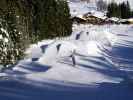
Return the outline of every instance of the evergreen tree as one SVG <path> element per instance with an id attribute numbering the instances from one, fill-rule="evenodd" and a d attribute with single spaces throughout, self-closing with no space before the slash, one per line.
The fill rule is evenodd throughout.
<path id="1" fill-rule="evenodd" d="M 56 2 L 53 0 L 49 0 L 49 2 L 44 0 L 45 1 L 43 6 L 44 16 L 42 20 L 43 20 L 41 32 L 45 35 L 44 38 L 51 38 L 59 36 L 59 37 L 63 36 L 70 35 L 72 31 L 72 23 L 70 19 L 70 17 L 69 8 L 67 2 L 64 0 L 57 0 Z"/>
<path id="2" fill-rule="evenodd" d="M 71 34 L 72 30 L 72 20 L 71 22 L 70 17 L 69 8 L 67 2 L 64 0 L 58 0 L 58 4 L 57 5 L 58 9 L 57 12 L 57 16 L 59 20 L 57 21 L 60 21 L 56 23 L 61 23 L 57 25 L 59 26 L 56 26 L 60 28 L 58 29 L 57 32 L 61 38 L 61 36 L 66 36 Z"/>
<path id="3" fill-rule="evenodd" d="M 1 56 L 0 60 L 0 64 L 2 64 L 6 66 L 15 63 L 22 58 L 24 54 L 24 50 L 32 43 L 34 43 L 43 39 L 50 38 L 66 36 L 71 34 L 72 30 L 72 22 L 70 19 L 69 7 L 68 6 L 67 1 L 63 0 L 1 0 L 0 3 L 0 56 Z"/>
<path id="4" fill-rule="evenodd" d="M 126 2 L 122 2 L 124 3 L 118 4 L 113 2 L 108 5 L 108 9 L 107 16 L 110 17 L 117 17 L 127 19 L 125 18 L 130 18 L 132 14 L 132 12 L 130 8 L 129 2 L 128 1 Z"/>
<path id="5" fill-rule="evenodd" d="M 20 60 L 23 55 L 24 50 L 24 46 L 22 41 L 20 41 L 24 39 L 22 39 L 23 35 L 17 30 L 17 20 L 14 7 L 13 7 L 12 2 L 10 6 L 10 3 L 8 3 L 6 11 L 2 14 L 4 15 L 1 15 L 1 33 L 0 31 L 1 38 L 2 36 L 0 43 L 1 41 L 1 48 L 0 46 L 1 50 L 0 53 L 1 57 L 0 62 L 1 63 L 6 66 L 6 65 L 15 64 L 16 62 L 16 61 Z"/>
<path id="6" fill-rule="evenodd" d="M 121 18 L 125 18 L 124 19 L 132 17 L 131 16 L 131 11 L 130 6 L 128 0 L 126 3 L 124 2 L 120 5 L 121 9 Z"/>

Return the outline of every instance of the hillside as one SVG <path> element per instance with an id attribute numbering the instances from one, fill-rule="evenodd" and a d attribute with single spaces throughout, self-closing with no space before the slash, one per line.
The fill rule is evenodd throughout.
<path id="1" fill-rule="evenodd" d="M 110 1 L 116 1 L 114 2 L 120 3 L 124 1 L 129 1 L 131 7 L 133 10 L 133 1 L 131 0 L 102 0 L 108 3 L 112 2 Z M 67 1 L 76 2 L 83 2 L 81 1 L 85 2 L 83 1 L 87 2 L 86 1 L 89 3 L 94 3 L 94 4 L 99 0 L 69 0 Z"/>
<path id="2" fill-rule="evenodd" d="M 28 47 L 25 51 L 25 57 L 16 64 L 12 68 L 6 69 L 2 72 L 0 72 L 0 96 L 1 100 L 55 100 L 115 100 L 132 100 L 133 96 L 132 94 L 133 92 L 132 86 L 133 84 L 133 54 L 132 56 L 133 48 L 133 25 L 117 25 L 109 24 L 103 25 L 81 24 L 73 24 L 72 30 L 72 34 L 68 36 L 64 37 L 59 37 L 52 39 L 46 39 L 33 44 Z M 70 5 L 71 15 L 80 15 L 88 10 L 88 9 L 95 12 L 95 5 L 84 4 L 77 2 L 70 2 L 69 5 Z M 75 12 L 75 8 L 78 9 Z"/>

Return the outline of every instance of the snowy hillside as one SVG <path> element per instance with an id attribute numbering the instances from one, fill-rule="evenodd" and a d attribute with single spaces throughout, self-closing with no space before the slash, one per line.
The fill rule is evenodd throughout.
<path id="1" fill-rule="evenodd" d="M 47 100 L 55 99 L 64 100 L 74 100 L 71 98 L 75 98 L 77 100 L 81 100 L 85 97 L 94 100 L 100 99 L 101 100 L 115 100 L 115 98 L 122 100 L 132 100 L 132 94 L 133 70 L 133 55 L 131 55 L 133 51 L 133 37 L 132 30 L 133 32 L 133 27 L 128 25 L 106 25 L 102 26 L 86 25 L 73 25 L 73 32 L 71 36 L 60 39 L 49 40 L 45 40 L 40 42 L 36 44 L 31 45 L 25 52 L 27 55 L 25 59 L 21 61 L 12 69 L 6 70 L 4 73 L 0 73 L 1 78 L 0 85 L 0 97 L 3 98 L 12 98 L 16 100 L 20 99 L 21 100 L 27 99 L 37 100 L 35 99 L 41 100 L 45 98 Z M 71 56 L 74 50 L 76 51 L 74 55 L 76 60 L 76 64 L 74 67 Z M 60 45 L 59 49 L 56 48 Z M 41 49 L 43 46 L 43 50 Z M 6 100 L 8 99 L 1 99 Z"/>
<path id="2" fill-rule="evenodd" d="M 129 1 L 131 6 L 132 6 L 133 2 L 132 0 L 104 0 L 102 1 L 110 2 L 114 1 L 120 3 L 124 1 Z M 67 1 L 76 2 L 85 1 L 89 1 L 90 3 L 94 3 L 99 0 L 69 0 Z"/>
<path id="3" fill-rule="evenodd" d="M 108 3 L 113 2 L 111 1 L 116 1 L 114 2 L 120 3 L 124 1 L 129 1 L 131 7 L 133 10 L 133 0 L 102 0 Z M 67 0 L 74 3 L 77 3 L 78 1 L 78 3 L 82 1 L 90 1 L 91 6 L 92 5 L 95 5 L 96 1 L 99 1 L 97 0 Z"/>
<path id="4" fill-rule="evenodd" d="M 25 52 L 26 56 L 24 60 L 20 61 L 13 69 L 14 70 L 7 70 L 6 73 L 2 73 L 1 76 L 5 75 L 10 76 L 10 73 L 13 79 L 16 79 L 20 81 L 18 77 L 21 77 L 27 80 L 40 81 L 44 82 L 46 80 L 56 80 L 60 82 L 68 83 L 67 82 L 79 84 L 89 84 L 107 82 L 118 83 L 124 80 L 123 78 L 127 77 L 132 79 L 132 70 L 133 58 L 130 54 L 132 51 L 132 42 L 133 34 L 132 36 L 133 27 L 129 25 L 106 25 L 102 26 L 88 25 L 81 25 L 83 24 L 78 25 L 74 24 L 73 27 L 73 32 L 71 36 L 62 38 L 63 39 L 44 40 L 36 44 L 31 45 Z M 90 4 L 81 2 L 69 2 L 70 9 L 72 15 L 80 15 L 80 14 L 88 12 L 88 10 L 93 12 L 96 14 L 100 15 L 100 13 L 96 11 L 96 6 L 91 3 Z M 73 66 L 72 55 L 76 56 L 75 57 L 76 62 L 76 66 Z M 112 71 L 116 74 L 116 78 L 114 75 L 107 75 L 112 73 Z M 121 74 L 124 70 L 125 75 L 121 77 Z M 110 70 L 106 76 L 106 71 Z M 131 72 L 127 73 L 130 69 Z M 91 76 L 96 76 L 92 78 Z M 72 53 L 75 52 L 74 54 Z M 101 71 L 96 71 L 99 70 Z M 79 78 L 82 77 L 84 78 Z"/>
<path id="5" fill-rule="evenodd" d="M 70 11 L 72 16 L 78 16 L 88 13 L 90 11 L 96 11 L 96 9 L 97 9 L 95 4 L 93 3 L 79 2 L 69 2 Z"/>
<path id="6" fill-rule="evenodd" d="M 77 18 L 82 18 L 80 19 L 84 18 L 82 19 L 87 20 L 86 16 L 85 18 L 86 15 L 90 16 L 94 16 L 95 19 L 95 17 L 98 18 L 102 20 L 105 20 L 107 18 L 106 14 L 107 13 L 103 11 L 99 11 L 98 12 L 97 7 L 95 2 L 89 2 L 91 3 L 85 2 L 80 1 L 78 2 L 69 2 L 70 11 L 71 15 L 72 18 L 76 17 Z M 90 20 L 89 22 L 91 22 Z"/>
<path id="7" fill-rule="evenodd" d="M 132 79 L 132 74 L 127 71 L 133 71 L 132 65 L 133 63 L 133 56 L 130 55 L 129 52 L 132 52 L 132 40 L 133 36 L 132 31 L 133 31 L 132 26 L 114 25 L 110 26 L 108 25 L 104 26 L 82 25 L 76 26 L 78 25 L 74 25 L 73 28 L 73 34 L 69 37 L 63 38 L 62 40 L 58 39 L 52 40 L 46 40 L 33 45 L 26 51 L 27 56 L 25 60 L 21 61 L 12 69 L 14 70 L 7 70 L 6 74 L 8 77 L 8 74 L 12 78 L 19 81 L 22 81 L 21 79 L 22 78 L 27 81 L 23 81 L 24 82 L 31 80 L 34 81 L 45 82 L 47 81 L 48 83 L 56 80 L 60 84 L 69 85 L 66 83 L 74 83 L 70 85 L 83 84 L 89 84 L 93 85 L 95 83 L 101 83 L 105 82 L 118 83 L 125 80 L 126 76 L 127 77 Z M 77 52 L 74 54 L 76 62 L 76 66 L 73 66 L 72 60 L 71 56 L 74 50 Z M 36 61 L 32 61 L 34 57 L 39 59 Z M 41 47 L 43 46 L 46 48 L 43 48 L 45 52 L 42 52 Z M 60 45 L 60 47 L 58 51 L 57 46 Z M 121 28 L 121 30 L 118 29 Z"/>
<path id="8" fill-rule="evenodd" d="M 73 24 L 73 31 L 71 35 L 67 37 L 57 38 L 49 40 L 43 40 L 37 43 L 30 45 L 30 47 L 25 50 L 25 58 L 18 62 L 14 67 L 10 69 L 6 69 L 2 72 L 0 72 L 0 99 L 3 100 L 64 100 L 132 100 L 133 96 L 132 94 L 133 92 L 132 86 L 133 84 L 133 54 L 132 56 L 133 50 L 133 25 L 112 25 L 114 24 L 108 25 L 109 24 L 103 25 L 81 24 Z M 99 16 L 104 14 L 96 11 L 96 5 L 79 2 L 69 2 L 70 10 L 72 16 L 79 16 L 90 11 Z"/>

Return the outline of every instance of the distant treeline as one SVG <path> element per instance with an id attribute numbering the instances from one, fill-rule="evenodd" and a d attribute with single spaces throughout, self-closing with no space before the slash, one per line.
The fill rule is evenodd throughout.
<path id="1" fill-rule="evenodd" d="M 32 43 L 34 43 L 43 39 L 66 36 L 71 34 L 72 30 L 72 23 L 70 19 L 70 17 L 69 8 L 66 0 L 0 0 L 0 64 L 7 66 L 8 65 L 16 63 L 19 60 L 23 57 L 25 49 Z"/>
<path id="2" fill-rule="evenodd" d="M 109 4 L 108 3 L 107 10 L 107 16 L 110 17 L 116 17 L 120 18 L 125 19 L 133 17 L 133 11 L 131 10 L 129 2 L 127 2 L 129 1 L 118 4 L 114 2 L 113 2 Z"/>

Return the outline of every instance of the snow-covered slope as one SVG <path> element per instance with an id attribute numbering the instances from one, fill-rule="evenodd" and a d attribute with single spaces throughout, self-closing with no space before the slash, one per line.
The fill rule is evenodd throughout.
<path id="1" fill-rule="evenodd" d="M 68 5 L 69 3 L 70 11 L 72 16 L 80 16 L 89 12 L 94 12 L 97 14 L 95 15 L 101 16 L 101 14 L 99 14 L 98 10 L 97 12 L 97 8 L 96 4 L 97 0 L 90 0 L 90 2 L 84 2 L 80 0 L 67 0 L 69 1 Z M 102 0 L 108 3 L 109 3 L 113 1 L 114 1 L 118 3 L 122 3 L 124 1 L 126 2 L 127 0 Z M 130 4 L 131 8 L 133 9 L 133 0 L 128 0 Z"/>
<path id="2" fill-rule="evenodd" d="M 91 3 L 81 2 L 69 2 L 69 4 L 71 16 L 79 16 L 87 13 L 91 11 L 95 11 L 93 10 L 97 11 L 95 10 L 97 9 L 95 4 Z"/>
<path id="3" fill-rule="evenodd" d="M 27 82 L 31 84 L 38 83 L 47 83 L 67 85 L 76 86 L 93 85 L 99 83 L 107 82 L 108 83 L 118 83 L 122 81 L 126 78 L 132 78 L 132 73 L 133 67 L 132 69 L 133 61 L 133 56 L 131 56 L 131 52 L 133 51 L 132 47 L 133 39 L 132 41 L 133 36 L 132 31 L 133 31 L 132 26 L 124 25 L 106 25 L 102 26 L 86 25 L 74 25 L 73 28 L 73 33 L 72 35 L 68 37 L 64 37 L 62 40 L 58 39 L 52 40 L 46 40 L 33 45 L 26 51 L 27 57 L 13 68 L 13 70 L 7 70 L 5 74 L 3 75 L 8 76 L 10 76 L 10 78 L 21 82 Z M 73 51 L 76 51 L 74 55 L 76 60 L 76 66 L 73 66 L 73 64 L 71 56 L 73 53 Z M 40 50 L 42 46 L 45 46 L 44 50 Z M 38 60 L 36 61 L 32 59 L 34 58 L 38 58 Z"/>
<path id="4" fill-rule="evenodd" d="M 124 2 L 128 1 L 129 1 L 129 2 L 132 8 L 133 4 L 133 1 L 131 0 L 102 0 L 108 3 L 114 1 L 118 3 L 120 3 L 126 1 Z M 90 1 L 90 3 L 94 3 L 99 0 L 83 0 L 84 1 Z M 81 2 L 82 0 L 69 0 L 67 1 L 76 2 Z"/>

